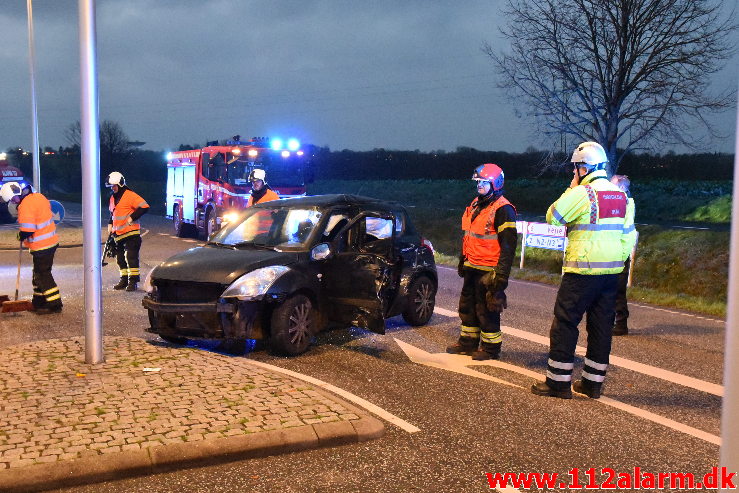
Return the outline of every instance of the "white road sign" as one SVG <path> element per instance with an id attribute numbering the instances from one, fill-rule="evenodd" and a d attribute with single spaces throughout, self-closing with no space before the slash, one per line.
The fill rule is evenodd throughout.
<path id="1" fill-rule="evenodd" d="M 531 247 L 563 251 L 565 247 L 565 237 L 557 237 L 532 234 L 528 234 L 525 238 L 525 243 L 527 247 Z"/>
<path id="2" fill-rule="evenodd" d="M 527 225 L 527 233 L 530 235 L 539 235 L 559 237 L 565 238 L 566 234 L 566 228 L 563 226 L 554 226 L 546 223 L 530 222 Z"/>

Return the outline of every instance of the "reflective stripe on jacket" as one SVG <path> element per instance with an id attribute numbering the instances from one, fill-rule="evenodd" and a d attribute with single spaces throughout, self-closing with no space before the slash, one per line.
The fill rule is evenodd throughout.
<path id="1" fill-rule="evenodd" d="M 140 233 L 140 222 L 134 221 L 129 225 L 127 221 L 128 217 L 138 208 L 148 208 L 149 206 L 144 199 L 134 192 L 128 189 L 123 194 L 116 205 L 114 196 L 110 196 L 109 208 L 112 215 L 112 226 L 116 239 L 120 239 L 124 235 L 128 236 Z"/>
<path id="2" fill-rule="evenodd" d="M 472 218 L 478 198 L 474 199 L 466 209 L 462 217 L 462 229 L 464 233 L 462 248 L 462 252 L 466 260 L 464 264 L 479 267 L 492 267 L 497 266 L 500 255 L 500 246 L 494 224 L 496 212 L 501 206 L 512 205 L 505 197 L 502 196 L 481 210 L 473 220 Z M 515 228 L 515 224 L 504 223 L 501 228 L 511 227 Z"/>
<path id="3" fill-rule="evenodd" d="M 20 230 L 26 232 L 33 232 L 33 235 L 23 241 L 23 245 L 31 251 L 37 251 L 47 249 L 58 245 L 58 238 L 49 200 L 45 196 L 40 193 L 32 193 L 23 198 L 18 207 L 18 222 L 20 226 Z"/>
<path id="4" fill-rule="evenodd" d="M 247 204 L 247 207 L 254 205 L 256 203 L 261 203 L 274 200 L 279 200 L 279 195 L 271 189 L 267 189 L 265 193 L 260 199 L 253 203 L 253 199 L 252 195 L 249 196 Z"/>
<path id="5" fill-rule="evenodd" d="M 624 262 L 631 252 L 636 236 L 633 224 L 634 218 L 633 202 L 630 207 L 625 193 L 607 180 L 605 170 L 597 170 L 584 177 L 580 185 L 567 190 L 548 209 L 546 219 L 549 224 L 566 226 L 568 241 L 565 254 L 564 272 L 591 275 L 619 273 L 623 270 Z"/>

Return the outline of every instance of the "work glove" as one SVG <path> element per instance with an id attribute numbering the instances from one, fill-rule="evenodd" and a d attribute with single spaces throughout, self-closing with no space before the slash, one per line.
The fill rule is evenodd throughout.
<path id="1" fill-rule="evenodd" d="M 494 293 L 505 290 L 508 285 L 508 276 L 502 274 L 493 270 L 491 270 L 482 276 L 481 281 L 483 285 L 487 288 L 488 292 Z"/>
<path id="2" fill-rule="evenodd" d="M 464 263 L 465 259 L 464 255 L 460 255 L 459 258 L 458 267 L 457 265 L 457 270 L 459 277 L 464 277 Z"/>
<path id="3" fill-rule="evenodd" d="M 502 313 L 503 310 L 507 308 L 507 298 L 504 291 L 500 291 L 494 292 L 488 291 L 486 294 L 486 304 L 489 311 L 493 312 Z"/>

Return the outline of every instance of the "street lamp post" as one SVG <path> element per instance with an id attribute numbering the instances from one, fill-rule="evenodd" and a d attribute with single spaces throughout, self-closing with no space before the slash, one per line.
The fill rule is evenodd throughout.
<path id="1" fill-rule="evenodd" d="M 40 168 L 39 145 L 38 130 L 37 109 L 35 85 L 35 51 L 34 40 L 32 0 L 27 0 L 28 24 L 29 60 L 30 72 L 31 100 L 32 113 L 33 161 L 33 185 L 36 192 L 40 191 Z"/>
<path id="2" fill-rule="evenodd" d="M 95 0 L 78 0 L 79 12 L 81 104 L 81 139 L 83 210 L 83 257 L 85 313 L 85 363 L 95 364 L 104 362 L 102 328 L 102 282 L 101 249 L 101 218 L 98 116 L 98 90 L 96 72 L 96 47 Z"/>

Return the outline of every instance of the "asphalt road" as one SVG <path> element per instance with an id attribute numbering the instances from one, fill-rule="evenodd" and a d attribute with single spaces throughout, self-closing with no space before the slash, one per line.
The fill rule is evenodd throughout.
<path id="1" fill-rule="evenodd" d="M 632 472 L 635 466 L 646 472 L 691 472 L 701 477 L 718 463 L 719 448 L 714 439 L 719 435 L 721 398 L 709 391 L 722 383 L 724 321 L 647 306 L 631 305 L 631 335 L 614 339 L 613 355 L 654 368 L 641 369 L 628 362 L 610 368 L 603 396 L 631 407 L 578 397 L 570 401 L 534 396 L 528 391 L 535 374 L 545 374 L 547 339 L 556 287 L 512 280 L 508 290 L 509 308 L 503 315 L 503 324 L 512 329 L 504 337 L 502 365 L 465 366 L 438 355 L 434 367 L 413 362 L 405 351 L 413 351 L 414 359 L 433 358 L 422 353 L 439 354 L 458 337 L 458 320 L 453 316 L 462 282 L 453 270 L 440 267 L 440 290 L 437 297 L 438 312 L 427 327 L 412 328 L 398 318 L 390 320 L 384 337 L 358 329 L 338 330 L 320 334 L 308 353 L 296 358 L 275 357 L 260 349 L 241 355 L 315 377 L 359 396 L 421 429 L 414 434 L 388 423 L 386 437 L 366 443 L 251 460 L 98 484 L 65 491 L 97 492 L 246 491 L 338 491 L 342 492 L 445 491 L 490 491 L 485 473 L 558 473 L 569 482 L 568 470 L 580 468 L 580 483 L 587 483 L 586 468 L 612 468 L 617 472 Z M 64 314 L 43 317 L 27 314 L 0 317 L 0 347 L 33 340 L 81 335 L 84 331 L 80 248 L 59 249 L 54 271 L 65 302 Z M 117 271 L 112 264 L 104 269 L 104 334 L 148 338 L 146 316 L 140 305 L 142 293 L 118 292 L 110 288 L 117 280 Z M 168 224 L 159 218 L 144 216 L 143 273 L 175 252 L 197 245 L 196 241 L 173 238 Z M 0 251 L 1 292 L 11 292 L 15 274 L 16 253 Z M 30 265 L 23 265 L 22 295 L 30 295 Z M 659 369 L 698 379 L 697 383 L 667 373 L 667 379 L 655 377 Z"/>

